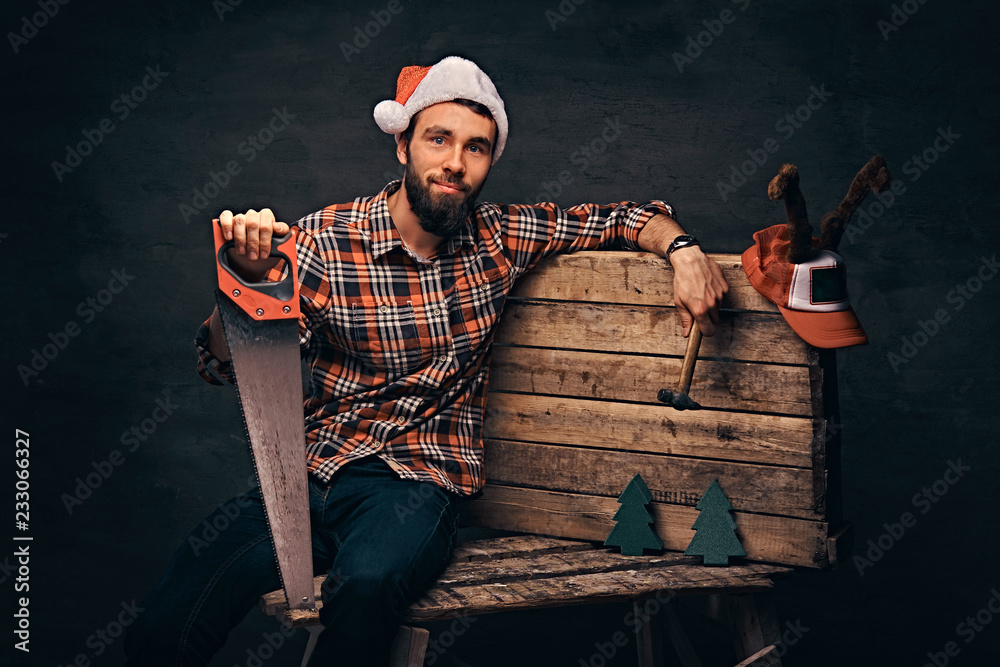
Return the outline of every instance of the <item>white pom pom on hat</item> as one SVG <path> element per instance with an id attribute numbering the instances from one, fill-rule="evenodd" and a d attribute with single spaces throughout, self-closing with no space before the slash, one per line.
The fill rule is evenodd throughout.
<path id="1" fill-rule="evenodd" d="M 503 102 L 490 78 L 474 62 L 455 56 L 448 56 L 431 67 L 412 66 L 404 67 L 397 80 L 396 99 L 381 101 L 374 109 L 374 118 L 381 130 L 398 138 L 408 126 L 413 116 L 423 109 L 436 104 L 462 98 L 481 103 L 489 109 L 497 125 L 498 135 L 492 158 L 494 164 L 503 152 L 507 140 L 508 123 Z"/>

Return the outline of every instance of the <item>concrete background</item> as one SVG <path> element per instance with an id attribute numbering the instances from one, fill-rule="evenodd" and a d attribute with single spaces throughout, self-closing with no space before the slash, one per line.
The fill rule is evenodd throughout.
<path id="1" fill-rule="evenodd" d="M 390 143 L 370 119 L 374 104 L 392 95 L 399 68 L 456 54 L 475 59 L 490 73 L 508 104 L 511 141 L 482 194 L 485 201 L 525 201 L 542 195 L 563 204 L 665 198 L 676 207 L 681 223 L 711 251 L 742 252 L 755 230 L 784 220 L 783 209 L 766 198 L 766 183 L 784 161 L 797 163 L 813 221 L 838 204 L 856 170 L 879 152 L 906 190 L 885 208 L 866 201 L 867 220 L 843 241 L 851 294 L 872 344 L 840 351 L 845 514 L 855 525 L 858 557 L 883 538 L 871 566 L 804 574 L 779 583 L 775 596 L 782 619 L 801 629 L 784 657 L 787 665 L 900 665 L 993 663 L 1000 647 L 1000 623 L 983 611 L 978 631 L 962 624 L 985 608 L 996 587 L 998 472 L 995 370 L 998 284 L 990 263 L 997 250 L 997 12 L 993 3 L 820 1 L 809 3 L 715 2 L 438 2 L 398 1 L 398 13 L 355 53 L 344 49 L 387 2 L 240 2 L 68 2 L 46 18 L 36 1 L 17 0 L 3 7 L 6 162 L 0 249 L 14 306 L 4 314 L 5 429 L 31 433 L 31 655 L 11 651 L 12 619 L 4 607 L 4 657 L 19 665 L 118 664 L 121 641 L 104 642 L 96 634 L 151 588 L 173 551 L 214 506 L 245 488 L 252 472 L 233 391 L 205 385 L 195 374 L 192 336 L 212 305 L 213 268 L 207 220 L 223 208 L 271 207 L 287 221 L 334 202 L 374 193 L 399 172 Z M 484 617 L 467 629 L 437 665 L 600 665 L 595 646 L 623 626 L 624 605 Z M 247 665 L 273 625 L 252 614 L 213 665 Z M 689 623 L 706 665 L 729 661 L 717 628 L 691 619 Z M 126 447 L 121 435 L 152 415 L 159 399 L 177 407 L 145 440 Z M 79 504 L 65 500 L 115 449 L 122 453 L 110 475 Z M 267 126 L 276 107 L 295 116 L 260 152 L 240 143 Z M 737 188 L 718 187 L 766 144 L 779 147 Z M 10 542 L 0 552 L 4 605 L 14 597 Z M 266 665 L 297 665 L 300 637 L 285 643 Z M 71 169 L 53 168 L 80 142 L 98 144 Z M 42 368 L 31 369 L 33 354 L 53 339 L 65 344 Z M 230 160 L 241 169 L 219 193 L 206 188 Z M 581 152 L 609 126 L 621 127 L 615 139 L 587 157 Z M 935 482 L 958 461 L 970 469 L 953 484 Z M 897 538 L 885 535 L 905 511 L 916 521 Z M 635 664 L 631 644 L 606 664 Z M 129 283 L 118 293 L 106 291 L 117 270 Z M 14 477 L 6 472 L 2 497 L 12 498 Z M 803 111 L 815 88 L 828 98 Z M 119 99 L 139 87 L 133 109 Z M 192 217 L 181 204 L 205 208 Z M 13 446 L 0 466 L 13 466 Z M 938 500 L 920 500 L 926 487 Z"/>

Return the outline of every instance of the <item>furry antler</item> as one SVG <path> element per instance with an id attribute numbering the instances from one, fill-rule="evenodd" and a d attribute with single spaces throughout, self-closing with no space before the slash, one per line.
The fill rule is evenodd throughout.
<path id="1" fill-rule="evenodd" d="M 784 199 L 785 203 L 790 242 L 787 258 L 790 263 L 797 264 L 808 259 L 812 252 L 812 229 L 808 219 L 805 200 L 799 188 L 799 179 L 797 168 L 791 164 L 784 164 L 780 169 L 778 175 L 771 180 L 768 187 L 768 195 L 770 199 L 775 201 Z"/>
<path id="2" fill-rule="evenodd" d="M 846 196 L 837 208 L 823 217 L 821 221 L 822 234 L 820 244 L 821 248 L 836 251 L 840 241 L 846 225 L 869 191 L 882 192 L 891 184 L 891 175 L 888 170 L 884 159 L 879 155 L 875 155 L 868 162 L 857 174 L 853 180 Z"/>

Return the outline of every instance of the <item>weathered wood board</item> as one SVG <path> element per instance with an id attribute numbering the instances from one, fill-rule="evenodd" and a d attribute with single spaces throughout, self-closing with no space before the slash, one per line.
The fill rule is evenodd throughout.
<path id="1" fill-rule="evenodd" d="M 411 607 L 407 622 L 431 621 L 452 617 L 547 607 L 612 602 L 663 594 L 665 599 L 677 595 L 703 594 L 716 592 L 741 593 L 766 591 L 773 587 L 772 579 L 791 571 L 785 567 L 754 563 L 720 567 L 702 567 L 695 558 L 672 552 L 657 556 L 626 556 L 609 549 L 595 549 L 590 543 L 524 536 L 479 540 L 459 546 L 449 567 L 441 575 L 435 587 Z M 318 611 L 293 610 L 283 617 L 293 627 L 319 624 Z M 260 598 L 261 609 L 268 614 L 281 614 L 284 610 L 284 599 L 279 590 Z M 325 577 L 320 576 L 314 579 L 317 600 Z"/>
<path id="2" fill-rule="evenodd" d="M 672 275 L 667 261 L 646 252 L 583 252 L 555 258 L 523 278 L 511 294 L 495 338 L 484 436 L 487 489 L 464 513 L 473 525 L 581 539 L 602 540 L 612 528 L 617 497 L 632 476 L 640 472 L 653 492 L 657 531 L 670 549 L 683 550 L 691 538 L 697 500 L 712 481 L 717 479 L 732 504 L 748 559 L 811 567 L 829 566 L 832 533 L 840 530 L 839 483 L 839 436 L 834 355 L 805 344 L 789 327 L 775 307 L 749 285 L 737 255 L 715 255 L 730 286 L 715 336 L 703 340 L 690 394 L 705 409 L 680 412 L 657 401 L 659 388 L 675 388 L 686 343 L 672 298 Z"/>

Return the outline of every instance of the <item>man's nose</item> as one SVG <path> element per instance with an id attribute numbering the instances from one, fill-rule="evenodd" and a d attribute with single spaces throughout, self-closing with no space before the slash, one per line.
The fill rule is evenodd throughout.
<path id="1" fill-rule="evenodd" d="M 460 175 L 464 173 L 464 153 L 461 147 L 457 146 L 448 153 L 442 166 L 449 171 Z"/>

